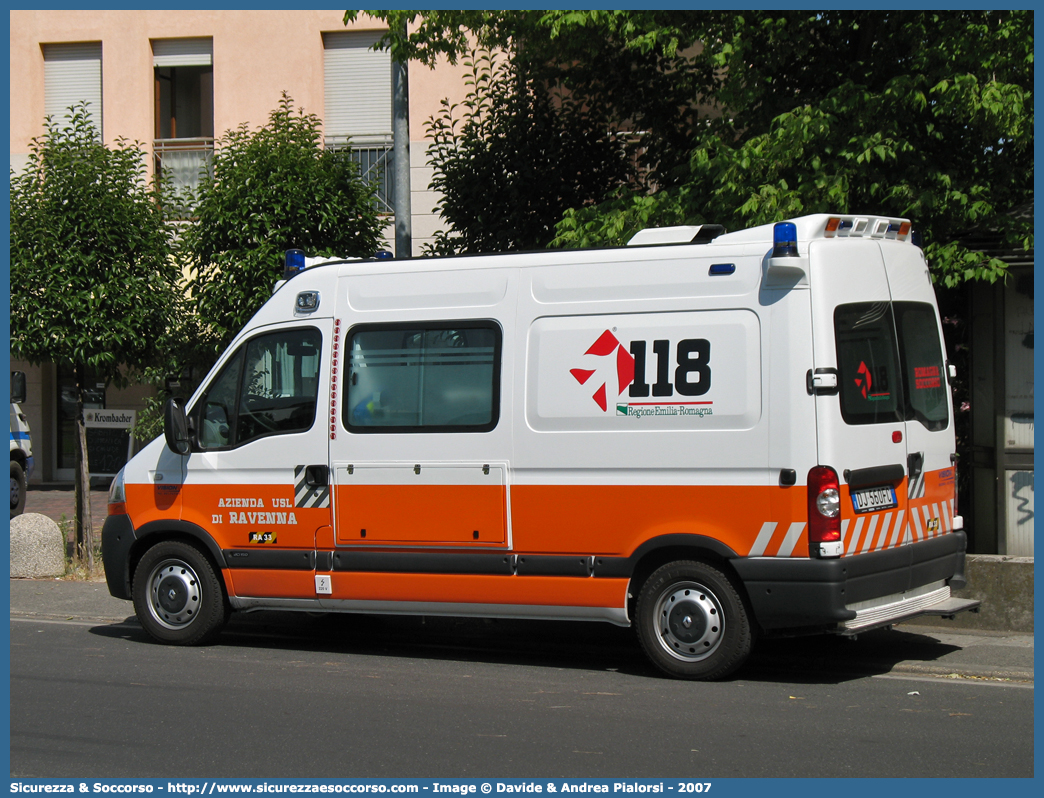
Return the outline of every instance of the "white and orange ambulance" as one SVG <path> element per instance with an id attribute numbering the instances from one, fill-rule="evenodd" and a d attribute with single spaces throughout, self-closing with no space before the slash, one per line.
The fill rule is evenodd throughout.
<path id="1" fill-rule="evenodd" d="M 333 261 L 303 267 L 303 252 L 288 252 L 288 277 L 234 341 L 189 402 L 168 402 L 164 434 L 131 460 L 113 482 L 102 548 L 110 593 L 133 601 L 140 623 L 158 641 L 190 645 L 212 638 L 233 611 L 265 609 L 590 620 L 634 626 L 649 658 L 668 675 L 699 679 L 723 678 L 745 662 L 757 634 L 827 632 L 849 635 L 924 613 L 950 615 L 978 604 L 950 596 L 962 585 L 966 538 L 956 508 L 953 415 L 940 321 L 925 259 L 906 220 L 854 215 L 816 215 L 728 234 L 712 225 L 645 230 L 621 248 L 430 259 Z"/>

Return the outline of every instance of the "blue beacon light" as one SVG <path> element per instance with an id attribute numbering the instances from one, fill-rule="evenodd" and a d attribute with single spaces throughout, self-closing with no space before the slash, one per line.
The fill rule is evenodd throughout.
<path id="1" fill-rule="evenodd" d="M 772 257 L 798 257 L 796 224 L 789 222 L 782 222 L 774 225 L 773 234 L 773 246 Z"/>
<path id="2" fill-rule="evenodd" d="M 305 252 L 301 249 L 288 249 L 285 253 L 285 261 L 283 278 L 287 280 L 305 269 Z"/>

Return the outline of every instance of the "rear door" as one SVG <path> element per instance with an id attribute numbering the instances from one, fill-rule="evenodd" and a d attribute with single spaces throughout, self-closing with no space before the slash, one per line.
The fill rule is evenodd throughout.
<path id="1" fill-rule="evenodd" d="M 842 538 L 844 556 L 892 547 L 903 543 L 907 508 L 905 482 L 907 454 L 902 381 L 889 283 L 880 244 L 876 241 L 844 239 L 813 241 L 810 245 L 810 286 L 813 308 L 813 368 L 822 375 L 836 375 L 837 389 L 816 389 L 817 443 L 819 464 L 835 468 L 841 484 Z"/>
<path id="2" fill-rule="evenodd" d="M 948 386 L 941 326 L 927 267 L 920 249 L 910 246 L 893 246 L 887 251 L 886 266 L 892 297 L 904 390 L 905 426 L 907 449 L 909 539 L 915 541 L 953 531 L 955 488 L 955 469 L 950 456 L 955 450 L 955 437 L 952 422 L 952 400 Z"/>

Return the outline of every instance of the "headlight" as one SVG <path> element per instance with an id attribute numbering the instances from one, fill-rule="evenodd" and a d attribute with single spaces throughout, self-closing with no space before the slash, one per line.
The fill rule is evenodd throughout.
<path id="1" fill-rule="evenodd" d="M 126 512 L 125 507 L 126 498 L 125 494 L 124 477 L 124 469 L 121 469 L 113 480 L 108 493 L 109 514 L 121 514 Z M 113 512 L 113 505 L 121 505 L 116 513 Z"/>

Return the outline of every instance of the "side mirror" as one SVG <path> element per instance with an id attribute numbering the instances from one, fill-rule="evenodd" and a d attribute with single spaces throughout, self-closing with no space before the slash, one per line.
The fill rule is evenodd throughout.
<path id="1" fill-rule="evenodd" d="M 191 444 L 188 420 L 182 400 L 177 398 L 169 398 L 166 403 L 164 409 L 164 435 L 168 448 L 177 455 L 188 455 L 191 450 Z"/>
<path id="2" fill-rule="evenodd" d="M 26 401 L 27 393 L 26 380 L 26 376 L 24 372 L 16 371 L 11 373 L 10 388 L 11 397 L 10 401 L 13 403 L 22 403 Z"/>

